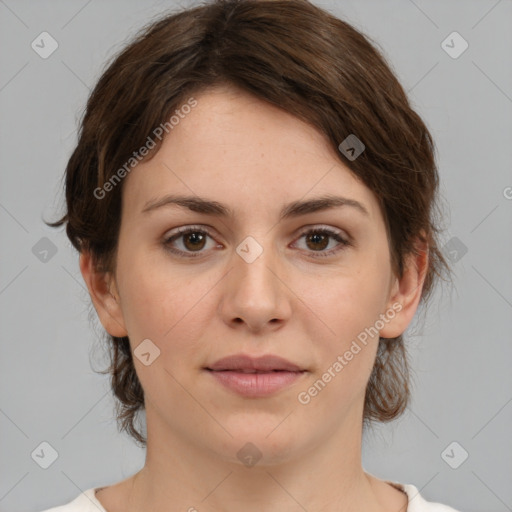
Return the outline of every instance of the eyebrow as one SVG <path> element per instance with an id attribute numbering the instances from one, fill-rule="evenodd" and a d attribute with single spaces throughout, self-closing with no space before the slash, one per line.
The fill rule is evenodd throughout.
<path id="1" fill-rule="evenodd" d="M 163 207 L 175 205 L 183 208 L 187 208 L 193 212 L 225 218 L 228 217 L 234 217 L 234 212 L 227 206 L 215 201 L 205 199 L 195 196 L 167 195 L 161 198 L 148 201 L 145 205 L 141 213 L 147 213 Z M 279 216 L 280 221 L 304 215 L 339 207 L 352 207 L 369 218 L 369 213 L 366 207 L 361 203 L 353 199 L 339 196 L 329 195 L 325 195 L 314 199 L 291 202 L 283 207 Z"/>

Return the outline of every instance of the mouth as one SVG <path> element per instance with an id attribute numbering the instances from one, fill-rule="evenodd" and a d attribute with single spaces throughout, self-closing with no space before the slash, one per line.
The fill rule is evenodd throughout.
<path id="1" fill-rule="evenodd" d="M 219 383 L 231 391 L 243 396 L 255 398 L 268 396 L 284 389 L 294 383 L 309 371 L 278 356 L 268 355 L 257 358 L 240 354 L 221 359 L 212 365 L 202 368 L 208 373 Z"/>

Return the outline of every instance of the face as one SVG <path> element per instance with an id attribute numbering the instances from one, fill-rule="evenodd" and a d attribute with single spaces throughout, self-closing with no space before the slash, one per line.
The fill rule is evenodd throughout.
<path id="1" fill-rule="evenodd" d="M 105 328 L 113 335 L 128 335 L 134 351 L 145 340 L 139 351 L 150 354 L 133 360 L 145 393 L 147 421 L 171 439 L 180 439 L 216 453 L 219 457 L 237 462 L 237 453 L 249 440 L 259 449 L 268 464 L 291 459 L 336 436 L 360 429 L 365 389 L 374 362 L 379 335 L 390 338 L 401 334 L 413 315 L 419 296 L 411 291 L 418 281 L 394 278 L 384 220 L 374 194 L 353 175 L 319 132 L 296 118 L 249 95 L 229 89 L 215 89 L 196 96 L 197 104 L 173 129 L 154 158 L 135 167 L 124 181 L 122 215 L 115 276 L 111 281 L 116 299 L 103 308 L 95 291 L 94 303 Z M 291 378 L 281 388 L 256 388 L 243 393 L 223 384 L 222 376 L 206 369 L 222 358 L 239 353 L 257 357 L 272 353 L 300 367 L 302 373 L 280 375 Z M 164 201 L 172 196 L 192 197 L 197 203 L 180 204 Z M 237 381 L 241 386 L 264 381 L 252 374 Z M 342 198 L 335 206 L 313 201 L 328 196 Z M 84 259 L 81 268 L 87 281 L 87 266 Z M 275 383 L 277 371 L 266 382 Z M 212 204 L 197 208 L 201 200 Z"/>

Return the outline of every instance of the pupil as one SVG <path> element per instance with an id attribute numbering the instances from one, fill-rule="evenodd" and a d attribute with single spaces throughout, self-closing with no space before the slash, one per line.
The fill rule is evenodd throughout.
<path id="1" fill-rule="evenodd" d="M 186 241 L 191 241 L 192 248 L 198 248 L 198 242 L 204 241 L 203 238 L 204 238 L 202 234 L 198 233 L 192 233 L 188 235 L 187 234 Z"/>
<path id="2" fill-rule="evenodd" d="M 320 249 L 322 249 L 326 247 L 326 245 L 324 242 L 322 245 L 322 240 L 323 242 L 327 241 L 327 236 L 322 234 L 312 234 L 314 235 L 310 235 L 310 239 L 314 240 L 313 241 L 313 244 L 319 244 L 320 242 L 321 246 Z"/>

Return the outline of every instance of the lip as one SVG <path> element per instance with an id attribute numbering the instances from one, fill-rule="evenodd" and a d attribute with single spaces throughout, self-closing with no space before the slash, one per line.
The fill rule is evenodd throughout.
<path id="1" fill-rule="evenodd" d="M 280 357 L 273 355 L 267 355 L 256 358 L 243 354 L 237 354 L 219 360 L 205 369 L 216 381 L 231 390 L 243 396 L 256 398 L 270 395 L 286 388 L 302 377 L 308 371 Z"/>
<path id="2" fill-rule="evenodd" d="M 305 370 L 293 363 L 281 357 L 274 355 L 266 355 L 258 357 L 254 357 L 244 354 L 236 354 L 218 360 L 207 368 L 214 371 L 230 370 L 245 371 L 252 371 L 267 372 L 277 370 L 292 372 L 299 372 Z"/>

